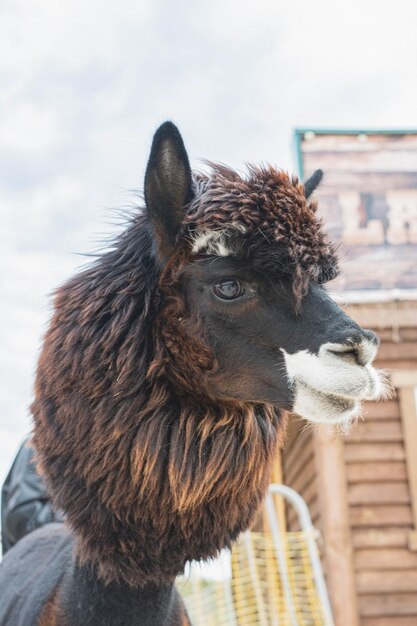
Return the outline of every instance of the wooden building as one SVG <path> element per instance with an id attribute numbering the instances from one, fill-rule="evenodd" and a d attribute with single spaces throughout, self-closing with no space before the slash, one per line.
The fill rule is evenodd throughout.
<path id="1" fill-rule="evenodd" d="M 301 175 L 307 176 L 319 166 L 325 171 L 325 177 L 318 195 L 322 213 L 334 237 L 340 241 L 345 262 L 343 275 L 331 289 L 345 302 L 348 313 L 364 327 L 375 330 L 380 337 L 381 344 L 376 365 L 386 370 L 396 393 L 386 402 L 365 403 L 363 416 L 346 435 L 327 427 L 306 427 L 305 422 L 292 420 L 288 439 L 282 455 L 283 482 L 297 490 L 307 501 L 316 526 L 321 531 L 323 560 L 336 626 L 417 626 L 417 228 L 417 133 L 384 133 L 313 131 L 297 131 Z M 295 521 L 290 517 L 288 523 L 290 529 Z"/>
<path id="2" fill-rule="evenodd" d="M 382 403 L 367 403 L 364 407 L 364 419 L 357 422 L 348 435 L 342 435 L 325 426 L 305 430 L 305 423 L 293 421 L 283 456 L 283 482 L 296 489 L 308 503 L 315 524 L 321 533 L 324 564 L 329 592 L 337 626 L 415 626 L 417 622 L 417 418 L 414 389 L 417 385 L 417 301 L 394 301 L 383 305 L 370 304 L 350 305 L 347 311 L 362 325 L 376 330 L 382 339 L 377 366 L 389 369 L 396 392 L 395 397 Z"/>

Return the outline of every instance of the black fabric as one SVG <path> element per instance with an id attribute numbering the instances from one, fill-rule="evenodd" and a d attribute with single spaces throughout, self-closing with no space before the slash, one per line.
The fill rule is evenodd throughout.
<path id="1" fill-rule="evenodd" d="M 55 519 L 62 519 L 62 514 L 53 512 L 48 499 L 48 495 L 34 464 L 34 451 L 27 439 L 21 447 L 3 486 L 2 493 L 2 526 L 3 554 L 7 552 L 0 564 L 0 626 L 38 626 L 44 607 L 61 585 L 66 599 L 61 608 L 59 621 L 72 626 L 90 625 L 95 626 L 135 624 L 148 625 L 188 623 L 184 606 L 175 588 L 170 585 L 160 586 L 146 585 L 139 591 L 124 585 L 112 584 L 106 585 L 98 580 L 88 567 L 79 568 L 74 565 L 72 554 L 73 540 L 65 523 L 48 523 Z"/>
<path id="2" fill-rule="evenodd" d="M 20 539 L 32 531 L 50 522 L 63 520 L 62 514 L 52 509 L 47 492 L 41 478 L 36 470 L 34 462 L 35 451 L 27 438 L 21 446 L 3 485 L 1 497 L 1 509 L 2 547 L 3 555 Z"/>
<path id="3" fill-rule="evenodd" d="M 36 530 L 20 540 L 5 556 L 0 564 L 0 626 L 37 626 L 43 607 L 51 596 L 68 568 L 72 555 L 72 539 L 64 523 L 53 523 Z"/>

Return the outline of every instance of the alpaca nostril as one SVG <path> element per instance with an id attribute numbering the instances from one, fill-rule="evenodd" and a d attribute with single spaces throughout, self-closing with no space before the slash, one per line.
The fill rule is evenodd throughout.
<path id="1" fill-rule="evenodd" d="M 365 366 L 369 361 L 369 353 L 370 352 L 365 349 L 364 350 L 361 343 L 360 346 L 357 347 L 352 350 L 353 355 L 354 353 L 356 363 L 361 366 Z"/>
<path id="2" fill-rule="evenodd" d="M 328 352 L 348 362 L 356 364 L 363 367 L 370 363 L 375 357 L 377 349 L 377 342 L 379 342 L 378 338 L 372 332 L 372 336 L 376 339 L 362 341 L 354 345 L 334 344 L 328 348 Z"/>
<path id="3" fill-rule="evenodd" d="M 339 358 L 348 362 L 352 362 L 353 361 L 360 365 L 362 365 L 360 356 L 358 351 L 356 348 L 340 346 L 340 348 L 334 349 L 328 351 L 333 354 Z"/>
<path id="4" fill-rule="evenodd" d="M 364 366 L 372 362 L 376 355 L 378 347 L 379 341 L 378 337 L 372 333 L 370 333 L 372 338 L 371 340 L 362 341 L 356 348 L 358 353 L 358 364 Z"/>

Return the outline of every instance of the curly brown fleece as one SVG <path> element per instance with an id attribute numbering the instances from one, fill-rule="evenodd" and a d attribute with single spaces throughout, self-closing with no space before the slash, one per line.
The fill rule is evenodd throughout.
<path id="1" fill-rule="evenodd" d="M 260 167 L 248 165 L 248 176 L 244 177 L 226 166 L 212 163 L 210 176 L 201 176 L 197 178 L 198 193 L 190 206 L 185 223 L 185 231 L 191 232 L 201 230 L 225 230 L 230 234 L 244 231 L 244 243 L 241 251 L 253 255 L 255 249 L 263 253 L 263 266 L 269 268 L 274 257 L 274 246 L 279 247 L 281 253 L 285 253 L 285 265 L 293 277 L 293 291 L 299 307 L 308 287 L 309 281 L 324 282 L 334 277 L 338 272 L 336 249 L 323 229 L 322 221 L 316 215 L 317 205 L 315 201 L 306 201 L 304 186 L 296 177 L 291 177 L 285 172 L 269 166 Z M 280 271 L 283 264 L 281 258 Z"/>

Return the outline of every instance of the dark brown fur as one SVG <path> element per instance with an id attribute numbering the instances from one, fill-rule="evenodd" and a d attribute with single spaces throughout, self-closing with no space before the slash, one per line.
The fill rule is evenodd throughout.
<path id="1" fill-rule="evenodd" d="M 39 619 L 39 626 L 59 626 L 59 623 L 57 621 L 57 611 L 58 597 L 58 593 L 59 592 L 55 591 L 46 604 L 43 609 L 41 615 Z"/>

